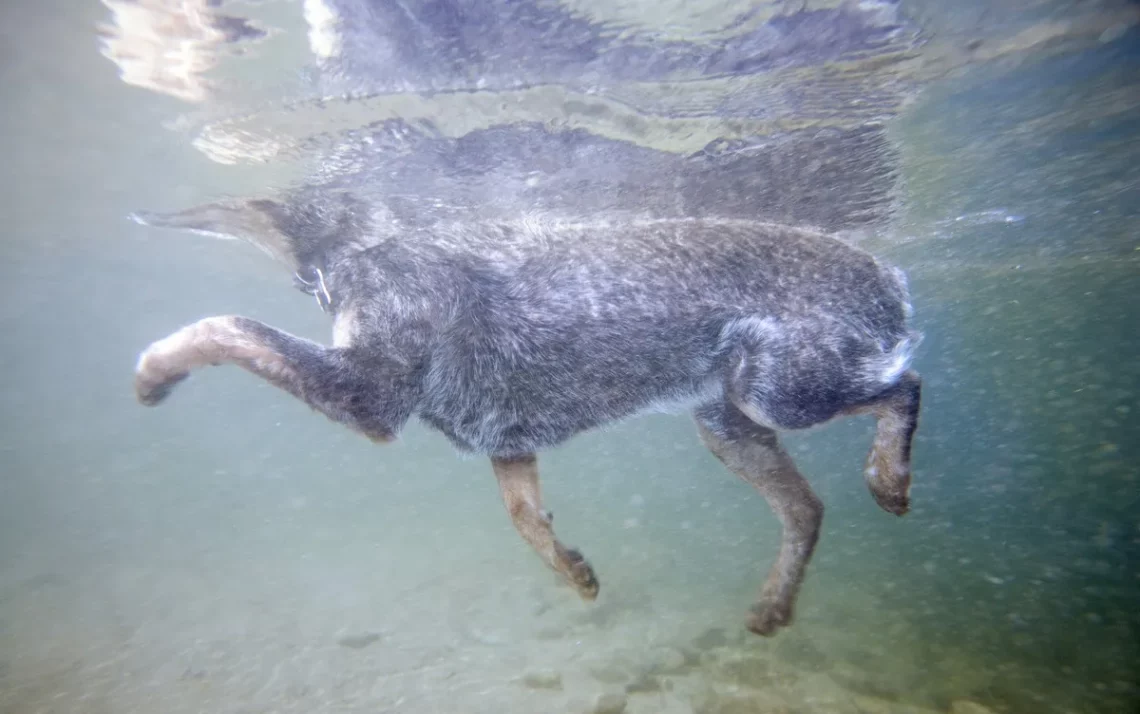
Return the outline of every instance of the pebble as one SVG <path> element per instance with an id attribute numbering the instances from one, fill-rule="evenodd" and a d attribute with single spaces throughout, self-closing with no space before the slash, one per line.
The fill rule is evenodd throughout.
<path id="1" fill-rule="evenodd" d="M 362 649 L 381 640 L 381 635 L 374 633 L 362 633 L 364 634 L 346 636 L 341 638 L 337 641 L 340 646 L 352 649 Z"/>
<path id="2" fill-rule="evenodd" d="M 614 668 L 594 668 L 588 671 L 594 678 L 601 682 L 608 684 L 618 684 L 626 682 L 629 678 L 628 674 L 624 669 Z"/>
<path id="3" fill-rule="evenodd" d="M 662 691 L 662 684 L 660 679 L 653 675 L 646 673 L 642 673 L 636 677 L 626 685 L 625 691 L 631 694 L 657 692 Z"/>
<path id="4" fill-rule="evenodd" d="M 534 689 L 561 690 L 563 687 L 561 674 L 551 670 L 542 670 L 527 673 L 522 677 L 522 681 L 525 686 Z"/>
<path id="5" fill-rule="evenodd" d="M 540 640 L 551 640 L 560 639 L 565 636 L 566 632 L 562 627 L 543 627 L 537 631 L 535 637 Z"/>
<path id="6" fill-rule="evenodd" d="M 653 670 L 665 674 L 676 674 L 684 671 L 687 667 L 688 662 L 684 653 L 677 649 L 673 648 L 663 648 L 655 654 L 654 659 Z"/>
<path id="7" fill-rule="evenodd" d="M 627 698 L 624 694 L 612 693 L 607 693 L 599 696 L 595 702 L 592 710 L 592 714 L 621 714 L 625 711 L 627 704 Z"/>

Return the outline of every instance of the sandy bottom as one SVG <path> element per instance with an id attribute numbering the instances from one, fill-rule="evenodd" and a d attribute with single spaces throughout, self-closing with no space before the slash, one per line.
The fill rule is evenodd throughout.
<path id="1" fill-rule="evenodd" d="M 437 551 L 424 551 L 422 563 L 434 563 L 429 573 L 393 564 L 366 548 L 319 557 L 305 552 L 290 560 L 226 561 L 147 569 L 119 567 L 73 576 L 42 576 L 5 586 L 5 665 L 0 710 L 8 714 L 134 712 L 621 712 L 941 712 L 910 689 L 924 674 L 885 638 L 869 648 L 837 621 L 875 603 L 847 592 L 846 602 L 808 607 L 794 629 L 764 641 L 742 629 L 743 612 L 729 614 L 721 601 L 654 596 L 648 588 L 615 573 L 608 592 L 593 606 L 577 602 L 571 592 L 529 561 L 521 547 L 496 559 L 456 550 L 441 559 Z M 961 701 L 950 703 L 955 713 L 989 711 L 980 705 Z"/>

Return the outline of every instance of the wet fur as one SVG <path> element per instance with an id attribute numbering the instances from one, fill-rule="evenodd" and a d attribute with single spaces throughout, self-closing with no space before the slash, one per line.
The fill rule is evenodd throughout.
<path id="1" fill-rule="evenodd" d="M 692 410 L 704 443 L 725 465 L 763 493 L 785 527 L 781 551 L 749 619 L 749 629 L 767 636 L 791 622 L 794 602 L 819 533 L 823 506 L 778 443 L 775 430 L 807 428 L 841 415 L 873 413 L 879 426 L 864 475 L 876 500 L 887 511 L 901 515 L 908 508 L 910 446 L 917 420 L 920 382 L 908 366 L 916 337 L 906 325 L 910 310 L 903 274 L 826 234 L 774 224 L 696 219 L 579 223 L 529 221 L 459 224 L 390 231 L 350 200 L 336 200 L 319 208 L 262 201 L 210 206 L 142 222 L 245 237 L 289 265 L 334 316 L 334 345 L 329 348 L 242 317 L 209 317 L 149 346 L 138 362 L 136 388 L 140 402 L 156 404 L 195 367 L 232 362 L 265 378 L 332 418 L 380 442 L 394 438 L 413 416 L 443 434 L 460 450 L 490 456 L 508 512 L 523 538 L 587 600 L 596 597 L 599 583 L 584 557 L 557 541 L 539 494 L 536 453 L 590 429 L 661 408 Z"/>

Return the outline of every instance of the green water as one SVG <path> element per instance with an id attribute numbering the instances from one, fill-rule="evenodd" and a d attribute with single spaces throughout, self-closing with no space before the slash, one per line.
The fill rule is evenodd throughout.
<path id="1" fill-rule="evenodd" d="M 283 181 L 272 165 L 217 166 L 162 122 L 177 111 L 174 101 L 124 86 L 93 48 L 99 5 L 72 12 L 46 4 L 3 9 L 0 136 L 6 233 L 0 244 L 0 385 L 0 712 L 599 712 L 599 696 L 624 697 L 626 712 L 737 714 L 752 712 L 1133 712 L 1140 703 L 1140 480 L 1137 416 L 1140 381 L 1140 126 L 1137 31 L 1067 50 L 952 72 L 930 87 L 893 128 L 902 149 L 905 207 L 890 231 L 867 237 L 869 246 L 908 270 L 923 343 L 917 366 L 925 381 L 912 514 L 896 520 L 875 507 L 859 476 L 872 424 L 858 419 L 787 437 L 788 447 L 827 505 L 823 534 L 792 628 L 768 641 L 745 634 L 742 619 L 776 551 L 778 526 L 761 498 L 715 463 L 684 416 L 651 416 L 583 437 L 542 457 L 544 491 L 562 538 L 587 554 L 603 582 L 598 603 L 581 604 L 521 544 L 504 513 L 487 462 L 456 457 L 442 438 L 414 426 L 399 445 L 380 448 L 331 425 L 292 399 L 234 369 L 202 373 L 157 411 L 136 406 L 129 388 L 134 357 L 150 341 L 202 315 L 239 312 L 318 340 L 329 334 L 324 317 L 253 249 L 191 236 L 159 235 L 123 220 L 139 206 L 175 207 Z"/>

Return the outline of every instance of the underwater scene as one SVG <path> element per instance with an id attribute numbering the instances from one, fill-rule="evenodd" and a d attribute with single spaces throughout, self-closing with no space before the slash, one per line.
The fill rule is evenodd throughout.
<path id="1" fill-rule="evenodd" d="M 319 714 L 1103 714 L 1140 712 L 1140 7 L 1131 0 L 693 0 L 42 0 L 0 6 L 0 147 L 5 235 L 0 244 L 0 714 Z M 782 386 L 774 350 L 725 349 L 726 334 L 775 345 L 771 322 L 709 332 L 709 361 L 742 359 L 723 383 L 676 386 L 689 344 L 652 354 L 643 309 L 681 325 L 722 286 L 697 282 L 703 260 L 740 234 L 767 241 L 756 274 L 846 320 L 913 309 L 906 335 L 891 320 L 878 393 L 846 400 L 812 384 L 797 393 L 799 422 L 735 384 Z M 457 345 L 528 340 L 502 324 L 562 331 L 564 364 L 543 351 L 526 386 L 476 355 L 467 371 L 499 385 L 501 404 L 528 403 L 573 439 L 504 426 L 504 446 L 483 448 L 497 414 L 402 406 L 402 355 L 423 325 L 382 321 L 423 308 L 396 287 L 443 271 L 483 297 L 567 288 L 562 297 L 626 296 L 590 309 L 618 311 L 611 343 L 594 343 L 590 324 L 547 324 L 527 313 L 470 322 Z M 573 263 L 505 285 L 466 264 L 410 262 L 368 273 L 352 256 L 452 249 L 478 240 L 487 255 Z M 299 366 L 348 347 L 394 375 L 390 392 L 343 366 L 309 382 Z M 629 381 L 598 392 L 597 419 L 579 424 L 573 390 L 609 379 L 589 362 L 648 385 L 636 410 Z M 712 226 L 673 263 L 641 244 L 637 226 L 664 226 L 676 249 L 689 226 Z M 713 397 L 753 421 L 752 451 L 729 451 L 730 427 L 700 410 Z M 739 454 L 771 457 L 795 495 L 758 480 Z M 827 350 L 796 334 L 780 347 L 796 369 Z M 922 379 L 916 432 L 903 397 L 909 368 Z M 350 287 L 364 281 L 379 299 L 349 303 Z M 866 254 L 906 274 L 868 272 Z M 824 291 L 794 281 L 827 272 Z M 542 497 L 526 446 L 537 445 Z M 719 275 L 747 273 L 733 257 Z M 823 245 L 837 257 L 805 263 Z"/>

